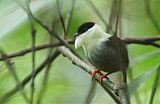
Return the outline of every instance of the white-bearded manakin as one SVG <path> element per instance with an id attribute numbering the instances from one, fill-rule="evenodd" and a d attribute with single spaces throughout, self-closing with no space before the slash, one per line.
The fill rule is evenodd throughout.
<path id="1" fill-rule="evenodd" d="M 119 38 L 117 36 L 106 33 L 101 27 L 93 22 L 85 22 L 87 23 L 83 23 L 78 29 L 76 34 L 74 35 L 75 39 L 75 48 L 83 47 L 83 49 L 87 58 L 89 61 L 96 69 L 92 74 L 92 77 L 94 77 L 96 73 L 98 73 L 102 76 L 99 79 L 100 82 L 105 78 L 107 77 L 112 81 L 119 86 L 121 86 L 123 83 L 123 74 L 122 72 L 127 70 L 129 62 L 128 58 L 128 54 L 126 46 L 124 42 Z M 105 72 L 107 74 L 103 74 L 101 71 Z"/>

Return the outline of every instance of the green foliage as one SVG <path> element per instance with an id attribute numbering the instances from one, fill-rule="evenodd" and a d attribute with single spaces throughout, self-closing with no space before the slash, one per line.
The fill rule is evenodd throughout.
<path id="1" fill-rule="evenodd" d="M 61 56 L 52 64 L 52 67 L 49 73 L 49 78 L 44 98 L 42 100 L 42 104 L 51 104 L 55 103 L 62 104 L 82 104 L 85 100 L 91 81 L 88 75 L 65 58 Z M 31 47 L 31 29 L 28 22 L 28 18 L 25 12 L 17 5 L 15 1 L 11 0 L 0 0 L 0 46 L 6 53 L 10 53 L 18 51 L 27 48 Z M 149 101 L 150 94 L 152 87 L 156 70 L 155 66 L 159 65 L 160 59 L 160 53 L 159 49 L 151 46 L 133 45 L 128 46 L 130 61 L 130 66 L 133 72 L 134 80 L 130 82 L 129 87 L 130 95 L 134 94 L 137 90 L 143 103 L 147 103 L 145 100 L 147 95 Z M 137 1 L 124 0 L 123 6 L 122 25 L 122 32 L 124 37 L 134 36 L 138 37 L 147 36 L 158 36 L 160 32 L 154 27 L 154 23 L 148 18 L 143 0 Z M 57 9 L 56 0 L 31 0 L 31 9 L 34 15 L 41 20 L 46 24 L 51 27 L 53 27 L 53 23 L 55 23 L 59 34 L 63 34 L 61 24 L 58 16 Z M 89 4 L 84 0 L 76 0 L 76 4 L 74 8 L 69 34 L 67 38 L 71 39 L 76 31 L 77 27 L 82 23 L 86 21 L 94 21 L 101 25 L 105 28 L 104 24 L 95 13 Z M 18 78 L 22 81 L 31 71 L 31 54 L 27 54 L 27 55 L 15 58 L 12 59 Z M 0 62 L 0 96 L 1 96 L 14 87 L 16 84 L 11 73 L 7 69 L 3 62 Z M 103 0 L 101 1 L 93 0 L 93 2 L 104 17 L 108 24 L 109 20 L 109 15 L 111 4 L 111 0 Z M 34 25 L 37 31 L 36 40 L 36 45 L 48 43 L 49 37 L 47 32 L 40 26 L 34 21 Z M 106 102 L 113 103 L 112 99 L 108 95 L 106 101 L 106 95 L 102 88 L 101 89 L 99 85 L 97 93 L 93 100 L 95 103 L 102 102 Z M 67 17 L 70 9 L 72 0 L 60 0 L 60 4 L 62 11 L 63 17 Z M 44 70 L 35 79 L 35 98 L 36 100 L 42 85 L 42 80 L 44 76 Z M 19 92 L 8 100 L 7 104 L 24 104 L 26 103 Z M 38 67 L 47 55 L 47 50 L 46 50 L 36 52 L 36 67 Z M 152 1 L 152 11 L 155 17 L 158 22 L 160 15 L 158 11 L 160 9 L 158 4 L 158 0 Z M 28 83 L 24 90 L 29 97 L 30 90 L 30 83 Z M 157 104 L 159 103 L 159 96 L 155 96 L 154 102 Z M 83 54 L 80 49 L 79 54 L 84 58 Z M 131 95 L 131 101 L 135 104 L 135 101 Z M 24 0 L 22 0 L 23 4 L 25 5 Z"/>
<path id="2" fill-rule="evenodd" d="M 151 77 L 151 75 L 155 73 L 156 71 L 157 73 L 158 67 L 156 67 L 156 68 L 148 70 L 143 74 L 139 76 L 130 83 L 128 87 L 130 96 L 135 92 L 136 92 L 139 87 L 143 84 L 144 84 L 145 81 L 150 77 Z M 132 70 L 131 68 L 130 70 Z"/>

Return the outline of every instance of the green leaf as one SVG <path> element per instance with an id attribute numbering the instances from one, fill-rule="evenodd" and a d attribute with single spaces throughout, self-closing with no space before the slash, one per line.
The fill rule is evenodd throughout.
<path id="1" fill-rule="evenodd" d="M 137 65 L 136 64 L 148 59 L 149 59 L 155 56 L 160 54 L 160 50 L 156 50 L 151 52 L 150 52 L 146 54 L 139 56 L 131 60 L 132 61 L 130 65 L 131 66 Z"/>
<path id="2" fill-rule="evenodd" d="M 149 70 L 138 77 L 129 84 L 128 88 L 130 96 L 135 92 L 136 92 L 137 89 L 149 78 L 152 74 L 156 72 L 157 69 L 158 71 L 158 66 L 154 68 L 150 70 Z"/>

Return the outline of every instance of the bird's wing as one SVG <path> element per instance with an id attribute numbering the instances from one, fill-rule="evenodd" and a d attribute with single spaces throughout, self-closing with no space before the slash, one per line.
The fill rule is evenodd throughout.
<path id="1" fill-rule="evenodd" d="M 117 59 L 118 59 L 120 65 L 120 69 L 123 70 L 127 69 L 129 62 L 128 57 L 128 53 L 127 48 L 124 42 L 119 38 L 115 36 L 113 36 L 109 39 L 111 40 L 106 44 L 110 44 L 108 45 L 114 50 L 117 55 Z"/>
<path id="2" fill-rule="evenodd" d="M 126 76 L 124 76 L 124 73 L 126 73 L 126 69 L 128 68 L 129 61 L 128 57 L 128 53 L 127 48 L 124 42 L 119 38 L 115 36 L 114 36 L 112 37 L 111 37 L 109 42 L 106 44 L 110 44 L 110 46 L 114 51 L 116 54 L 117 58 L 119 62 L 120 69 L 118 69 L 122 71 L 114 73 L 109 76 L 110 80 L 119 86 L 122 86 L 124 81 L 126 84 Z"/>

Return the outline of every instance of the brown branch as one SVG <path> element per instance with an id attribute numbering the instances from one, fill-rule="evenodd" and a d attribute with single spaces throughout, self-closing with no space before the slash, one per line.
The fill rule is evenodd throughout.
<path id="1" fill-rule="evenodd" d="M 52 64 L 50 60 L 49 62 L 51 63 L 48 63 L 47 67 L 46 67 L 42 81 L 40 90 L 38 95 L 37 96 L 37 100 L 35 104 L 41 104 L 44 97 L 44 96 L 46 89 L 46 88 L 48 84 L 49 72 L 51 69 Z M 47 57 L 51 57 L 52 54 L 55 49 L 54 48 L 50 48 L 46 51 L 48 51 L 47 54 L 46 58 Z M 53 36 L 49 36 L 49 44 L 52 44 L 54 40 L 54 37 Z M 60 51 L 55 50 L 58 52 Z"/>
<path id="2" fill-rule="evenodd" d="M 2 96 L 0 98 L 0 104 L 4 104 L 7 100 L 8 101 L 9 98 L 19 91 L 23 89 L 26 84 L 32 79 L 32 71 L 28 76 L 24 78 L 21 82 L 16 85 L 15 88 L 14 88 L 6 93 Z M 36 77 L 38 74 L 39 73 L 46 67 L 47 64 L 48 66 L 48 63 L 53 62 L 57 57 L 57 55 L 58 57 L 60 53 L 61 52 L 57 51 L 56 52 L 52 54 L 52 55 L 47 57 L 43 62 L 41 65 L 40 63 L 40 65 L 35 71 L 34 77 Z"/>
<path id="3" fill-rule="evenodd" d="M 16 57 L 23 56 L 33 51 L 33 48 L 28 48 L 21 50 L 17 52 L 12 53 L 7 55 L 7 53 L 5 57 L 1 56 L 0 59 L 0 61 L 5 60 L 7 58 L 12 58 Z M 44 49 L 49 48 L 53 48 L 57 46 L 61 46 L 63 44 L 59 42 L 57 43 L 50 44 L 46 44 L 40 45 L 35 47 L 35 51 L 43 50 Z"/>
<path id="4" fill-rule="evenodd" d="M 160 36 L 156 36 L 158 37 L 145 37 L 141 38 L 129 37 L 123 39 L 126 44 L 139 44 L 150 45 L 160 48 L 160 44 L 154 42 L 156 41 L 160 41 Z"/>
<path id="5" fill-rule="evenodd" d="M 57 4 L 58 13 L 62 26 L 64 33 L 64 37 L 66 37 L 67 33 L 64 20 L 62 14 L 60 6 L 59 0 L 56 0 Z"/>
<path id="6" fill-rule="evenodd" d="M 129 72 L 128 70 L 128 77 L 129 75 L 128 79 L 129 77 L 129 82 L 132 82 L 134 79 L 133 73 L 133 69 L 130 67 L 128 68 Z M 134 93 L 134 96 L 136 104 L 141 104 L 141 100 L 138 92 L 136 90 Z"/>
<path id="7" fill-rule="evenodd" d="M 121 39 L 127 44 L 139 44 L 150 45 L 160 48 L 160 44 L 156 43 L 153 42 L 158 41 L 160 40 L 160 36 L 156 36 L 158 37 L 154 37 L 138 38 L 134 38 L 132 37 L 133 38 L 130 37 Z M 16 57 L 23 56 L 33 51 L 33 48 L 25 48 L 27 49 L 23 49 L 19 51 L 8 54 L 7 53 L 5 57 L 1 56 L 0 59 L 0 61 L 5 60 L 5 58 L 12 58 Z M 58 42 L 57 43 L 47 44 L 39 45 L 35 47 L 35 51 L 39 51 L 47 48 L 52 48 L 63 45 L 62 43 Z M 67 42 L 70 44 L 74 44 L 74 40 L 68 40 Z"/>
<path id="8" fill-rule="evenodd" d="M 117 36 L 118 32 L 119 21 L 120 22 L 121 21 L 122 9 L 122 0 L 117 0 L 119 1 L 115 0 L 117 1 L 117 5 L 116 9 L 117 13 L 116 13 L 115 26 L 115 30 L 114 35 Z"/>
<path id="9" fill-rule="evenodd" d="M 35 63 L 36 54 L 35 51 L 36 53 L 34 46 L 35 48 L 36 42 L 36 35 L 37 31 L 33 23 L 33 21 L 30 15 L 28 15 L 28 21 L 31 29 L 30 32 L 31 30 L 32 44 L 32 49 L 33 47 L 32 56 L 32 80 L 30 86 L 30 90 L 31 88 L 30 93 L 30 104 L 33 104 L 34 100 L 35 86 L 34 76 L 35 72 L 35 65 L 36 61 Z M 27 9 L 30 10 L 30 0 L 27 0 L 26 3 Z"/>
<path id="10" fill-rule="evenodd" d="M 10 61 L 12 60 L 6 59 L 4 60 L 9 72 L 11 73 L 17 85 L 19 83 L 20 81 L 15 70 L 15 68 L 12 62 Z M 24 99 L 26 102 L 27 103 L 29 103 L 29 100 L 26 94 L 23 90 L 21 90 L 21 94 Z M 0 54 L 4 56 L 5 57 L 6 56 L 5 52 L 1 49 L 0 50 Z"/>
<path id="11" fill-rule="evenodd" d="M 150 98 L 149 104 L 153 104 L 153 101 L 158 88 L 158 83 L 160 79 L 160 66 L 159 64 L 156 75 L 152 89 L 151 95 Z"/>
<path id="12" fill-rule="evenodd" d="M 155 28 L 158 32 L 159 33 L 160 33 L 160 29 L 159 24 L 154 15 L 151 9 L 152 8 L 151 5 L 151 0 L 145 0 L 145 7 L 147 14 L 149 18 L 153 24 Z"/>
<path id="13" fill-rule="evenodd" d="M 124 92 L 120 90 L 122 90 L 124 88 L 120 89 L 114 84 L 114 83 L 109 80 L 105 78 L 105 80 L 104 78 L 100 84 L 105 90 L 106 91 L 108 92 L 108 90 L 110 91 L 109 93 L 109 94 L 112 93 L 112 96 L 111 96 L 115 101 L 116 102 L 119 104 L 124 101 L 129 102 L 125 99 L 123 98 L 126 98 L 122 96 L 126 94 L 121 94 Z M 90 66 L 76 56 L 67 48 L 63 46 L 61 46 L 57 48 L 62 54 L 72 61 L 72 63 L 81 68 L 85 71 L 91 75 L 94 70 L 94 68 Z M 112 91 L 117 91 L 115 90 L 118 90 L 119 91 L 119 95 L 123 97 L 120 97 L 124 99 L 119 99 L 118 96 L 117 97 Z M 101 76 L 97 73 L 95 76 L 96 81 L 100 82 L 98 80 L 100 77 Z M 111 91 L 110 90 L 113 90 Z"/>
<path id="14" fill-rule="evenodd" d="M 111 29 L 111 27 L 109 27 L 108 23 L 106 21 L 103 16 L 97 8 L 94 3 L 90 0 L 86 0 L 87 3 L 90 4 L 91 8 L 92 6 L 92 11 L 93 9 L 95 13 L 102 22 L 102 24 L 103 22 L 106 27 L 106 30 L 108 30 L 113 31 L 109 29 Z M 112 31 L 112 33 L 113 33 L 113 32 Z"/>
<path id="15" fill-rule="evenodd" d="M 67 24 L 66 29 L 66 34 L 67 32 L 66 36 L 68 34 L 70 27 L 70 25 L 72 21 L 74 8 L 75 6 L 75 2 L 77 1 L 73 0 L 72 1 L 72 3 L 70 11 L 68 14 Z M 65 36 L 65 38 L 66 38 L 66 37 Z"/>
<path id="16" fill-rule="evenodd" d="M 126 43 L 130 44 L 131 43 L 145 43 L 152 42 L 160 40 L 160 36 L 156 36 L 158 37 L 137 37 L 139 38 L 131 37 L 127 37 L 123 39 Z"/>

